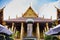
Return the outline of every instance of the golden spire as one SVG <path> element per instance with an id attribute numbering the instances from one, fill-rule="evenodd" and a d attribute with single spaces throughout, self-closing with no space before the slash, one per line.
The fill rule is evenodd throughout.
<path id="1" fill-rule="evenodd" d="M 52 17 L 51 15 L 51 19 L 52 21 Z"/>
<path id="2" fill-rule="evenodd" d="M 9 21 L 10 19 L 10 15 L 8 19 Z"/>
<path id="3" fill-rule="evenodd" d="M 16 18 L 18 18 L 18 15 L 16 15 Z"/>
<path id="4" fill-rule="evenodd" d="M 29 5 L 30 5 L 31 8 L 32 5 L 32 0 Z"/>
<path id="5" fill-rule="evenodd" d="M 44 16 L 43 14 L 43 18 L 44 20 Z"/>

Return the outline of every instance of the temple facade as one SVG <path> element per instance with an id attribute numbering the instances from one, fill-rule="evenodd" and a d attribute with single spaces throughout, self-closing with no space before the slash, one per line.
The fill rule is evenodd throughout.
<path id="1" fill-rule="evenodd" d="M 3 22 L 1 24 L 5 26 L 9 29 L 11 29 L 14 33 L 18 33 L 14 35 L 17 36 L 15 37 L 22 39 L 25 37 L 36 37 L 38 40 L 44 38 L 45 34 L 43 33 L 47 31 L 52 27 L 52 25 L 54 21 L 52 21 L 52 17 L 49 19 L 44 18 L 44 15 L 43 17 L 39 17 L 37 13 L 35 12 L 31 6 L 29 6 L 29 7 L 26 11 L 22 16 L 23 17 L 18 17 L 16 14 L 16 18 L 12 19 L 10 19 L 10 15 L 8 19 L 9 20 L 5 20 L 1 19 L 4 20 L 0 22 Z M 60 18 L 59 15 L 58 17 Z M 57 20 L 56 23 L 57 25 Z M 2 15 L 2 14 L 1 13 L 1 15 Z M 59 22 L 60 22 L 60 21 L 59 20 Z"/>

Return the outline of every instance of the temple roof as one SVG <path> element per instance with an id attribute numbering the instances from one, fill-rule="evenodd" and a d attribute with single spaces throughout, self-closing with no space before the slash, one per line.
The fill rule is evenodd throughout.
<path id="1" fill-rule="evenodd" d="M 22 16 L 22 17 L 15 18 L 7 20 L 5 20 L 3 21 L 10 22 L 26 22 L 27 19 L 33 19 L 35 23 L 36 22 L 51 22 L 52 20 L 51 19 L 47 19 L 43 17 L 38 17 L 38 16 L 34 10 L 33 10 L 31 6 L 29 6 L 29 7 L 26 11 Z"/>
<path id="2" fill-rule="evenodd" d="M 1 13 L 3 11 L 5 7 L 4 7 L 1 9 L 0 10 Z"/>
<path id="3" fill-rule="evenodd" d="M 5 20 L 3 21 L 10 22 L 26 22 L 27 19 L 33 19 L 35 23 L 36 22 L 51 22 L 53 20 L 49 19 L 44 19 L 39 17 L 37 18 L 33 18 L 25 17 L 27 18 L 23 17 L 21 17 L 19 18 L 7 20 Z"/>
<path id="4" fill-rule="evenodd" d="M 29 6 L 29 7 L 22 16 L 23 17 L 38 17 L 37 13 L 35 12 L 31 6 Z"/>
<path id="5" fill-rule="evenodd" d="M 57 10 L 57 12 L 60 12 L 60 9 L 59 8 L 55 6 L 55 7 Z"/>

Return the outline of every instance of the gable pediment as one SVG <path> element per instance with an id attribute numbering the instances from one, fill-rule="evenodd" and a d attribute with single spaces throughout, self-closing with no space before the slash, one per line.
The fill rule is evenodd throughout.
<path id="1" fill-rule="evenodd" d="M 27 11 L 21 16 L 23 17 L 38 17 L 38 16 L 30 6 Z"/>

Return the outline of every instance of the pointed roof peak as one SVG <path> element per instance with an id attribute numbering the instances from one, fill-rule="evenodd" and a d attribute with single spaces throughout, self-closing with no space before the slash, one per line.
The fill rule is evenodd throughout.
<path id="1" fill-rule="evenodd" d="M 32 9 L 31 5 L 30 7 L 29 5 L 29 9 Z"/>
<path id="2" fill-rule="evenodd" d="M 26 16 L 28 15 L 31 16 L 31 15 L 34 15 L 35 17 L 38 17 L 38 15 L 36 13 L 33 9 L 31 5 L 30 6 L 28 6 L 28 9 L 25 11 L 25 13 L 22 15 L 22 17 L 25 17 L 25 14 Z M 33 14 L 30 13 L 33 13 Z M 26 14 L 27 14 L 27 15 Z"/>
<path id="3" fill-rule="evenodd" d="M 29 6 L 27 10 L 30 10 L 28 9 L 35 10 L 31 7 L 33 6 Z"/>

